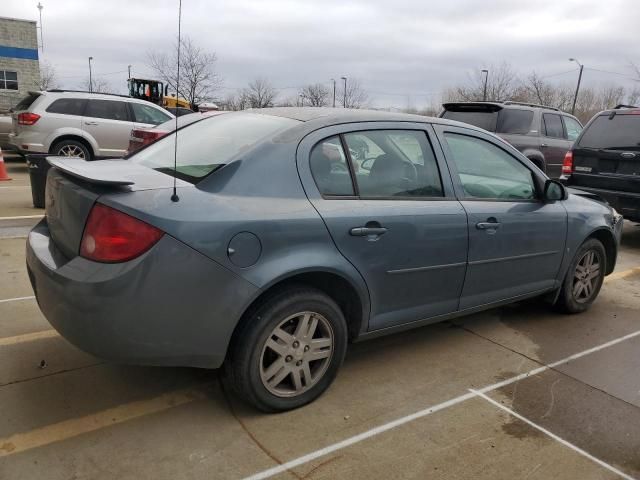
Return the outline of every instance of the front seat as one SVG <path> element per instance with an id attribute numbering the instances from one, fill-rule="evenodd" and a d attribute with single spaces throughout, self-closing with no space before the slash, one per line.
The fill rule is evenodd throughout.
<path id="1" fill-rule="evenodd" d="M 370 170 L 367 190 L 371 190 L 368 193 L 376 195 L 387 195 L 391 196 L 400 192 L 404 192 L 411 188 L 411 181 L 415 176 L 415 171 L 412 166 L 405 161 L 395 156 L 387 154 L 383 154 L 376 158 Z"/>

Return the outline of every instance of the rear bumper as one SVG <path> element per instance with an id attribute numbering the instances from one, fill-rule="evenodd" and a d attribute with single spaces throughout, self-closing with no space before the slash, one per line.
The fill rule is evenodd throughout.
<path id="1" fill-rule="evenodd" d="M 22 135 L 24 134 L 16 135 L 12 133 L 8 135 L 8 141 L 12 148 L 24 154 L 33 153 L 48 153 L 47 147 L 39 141 L 39 135 Z"/>
<path id="2" fill-rule="evenodd" d="M 569 177 L 569 179 L 564 180 L 564 184 L 573 188 L 595 194 L 603 198 L 625 218 L 636 222 L 640 222 L 640 193 L 628 192 L 588 187 L 577 185 L 572 185 Z"/>
<path id="3" fill-rule="evenodd" d="M 216 368 L 222 364 L 232 333 L 245 305 L 257 294 L 257 288 L 221 266 L 170 236 L 166 235 L 150 250 L 133 261 L 117 264 L 101 264 L 79 257 L 68 260 L 57 249 L 49 234 L 47 223 L 44 219 L 30 232 L 27 243 L 27 264 L 29 275 L 40 309 L 51 324 L 60 334 L 77 347 L 100 358 L 131 364 L 185 366 Z"/>

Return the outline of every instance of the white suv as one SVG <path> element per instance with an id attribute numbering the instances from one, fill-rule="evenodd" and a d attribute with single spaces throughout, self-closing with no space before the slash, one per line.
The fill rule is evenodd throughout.
<path id="1" fill-rule="evenodd" d="M 87 159 L 121 157 L 125 155 L 128 147 L 131 130 L 135 128 L 149 128 L 175 117 L 172 114 L 158 106 L 149 102 L 125 96 L 61 90 L 51 90 L 39 92 L 31 92 L 16 106 L 12 115 L 13 129 L 8 141 L 24 154 L 33 153 L 50 153 L 54 155 L 79 157 Z"/>

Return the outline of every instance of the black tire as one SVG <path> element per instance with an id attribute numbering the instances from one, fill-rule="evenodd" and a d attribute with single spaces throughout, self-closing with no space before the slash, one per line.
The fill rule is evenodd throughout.
<path id="1" fill-rule="evenodd" d="M 559 297 L 556 303 L 556 307 L 561 311 L 567 313 L 580 313 L 586 311 L 596 299 L 601 288 L 607 268 L 607 261 L 605 248 L 599 240 L 592 238 L 585 241 L 578 249 L 568 269 L 562 285 Z M 588 294 L 582 296 L 583 290 L 576 284 L 582 282 L 578 275 L 585 275 L 582 271 L 578 271 L 578 266 L 590 251 L 594 254 L 598 263 L 597 275 L 592 280 L 592 284 Z M 595 269 L 591 268 L 586 274 L 587 277 L 595 273 Z M 576 290 L 581 290 L 576 296 Z"/>
<path id="2" fill-rule="evenodd" d="M 267 299 L 244 318 L 230 346 L 229 354 L 224 366 L 224 380 L 237 395 L 256 408 L 265 412 L 279 412 L 297 408 L 309 403 L 321 395 L 332 383 L 344 359 L 348 341 L 347 327 L 342 311 L 332 299 L 319 290 L 302 286 L 288 288 Z M 290 319 L 285 325 L 281 322 L 302 312 L 313 312 L 321 318 L 322 324 L 330 329 L 333 336 L 331 353 L 320 369 L 316 369 L 317 379 L 311 382 L 303 377 L 310 385 L 307 390 L 285 396 L 272 393 L 262 380 L 265 368 L 265 355 L 276 353 L 268 351 L 267 340 L 274 341 L 274 330 L 279 326 L 285 329 Z M 281 355 L 278 359 L 284 367 L 298 369 L 293 363 L 283 364 L 286 356 Z M 282 383 L 290 382 L 293 389 L 293 374 L 287 374 Z M 312 360 L 306 364 L 314 368 L 323 360 Z M 298 365 L 294 357 L 293 362 Z"/>
<path id="3" fill-rule="evenodd" d="M 66 139 L 58 142 L 54 144 L 52 148 L 50 153 L 57 156 L 77 156 L 69 154 L 74 151 L 81 152 L 78 156 L 87 160 L 93 160 L 93 155 L 90 149 L 83 143 L 79 141 L 70 139 Z"/>

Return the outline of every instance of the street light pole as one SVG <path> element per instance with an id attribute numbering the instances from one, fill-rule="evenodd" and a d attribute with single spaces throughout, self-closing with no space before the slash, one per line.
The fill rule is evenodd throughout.
<path id="1" fill-rule="evenodd" d="M 89 91 L 91 94 L 93 90 L 92 87 L 92 66 L 91 61 L 92 63 L 93 58 L 91 55 L 89 58 L 88 56 L 89 66 Z"/>
<path id="2" fill-rule="evenodd" d="M 131 69 L 132 65 L 128 65 L 128 78 L 130 81 L 131 77 Z"/>
<path id="3" fill-rule="evenodd" d="M 42 18 L 42 13 L 43 5 L 39 2 L 37 6 L 38 10 L 39 10 L 40 26 L 40 32 L 41 42 L 40 44 L 42 52 L 44 51 L 43 38 Z"/>
<path id="4" fill-rule="evenodd" d="M 576 89 L 573 102 L 571 114 L 574 115 L 580 86 L 584 67 L 578 60 L 574 58 L 571 58 L 568 60 L 577 63 L 580 67 L 578 80 Z"/>
<path id="5" fill-rule="evenodd" d="M 336 80 L 332 78 L 331 80 L 333 83 L 333 108 L 335 108 L 336 104 Z"/>
<path id="6" fill-rule="evenodd" d="M 347 77 L 344 77 L 344 76 L 340 78 L 344 81 L 344 89 L 343 94 L 344 92 L 343 99 L 343 107 L 346 108 L 347 108 Z"/>
<path id="7" fill-rule="evenodd" d="M 483 101 L 487 101 L 487 88 L 488 76 L 489 72 L 487 69 L 483 69 L 481 72 L 485 74 L 484 84 L 483 91 Z"/>

